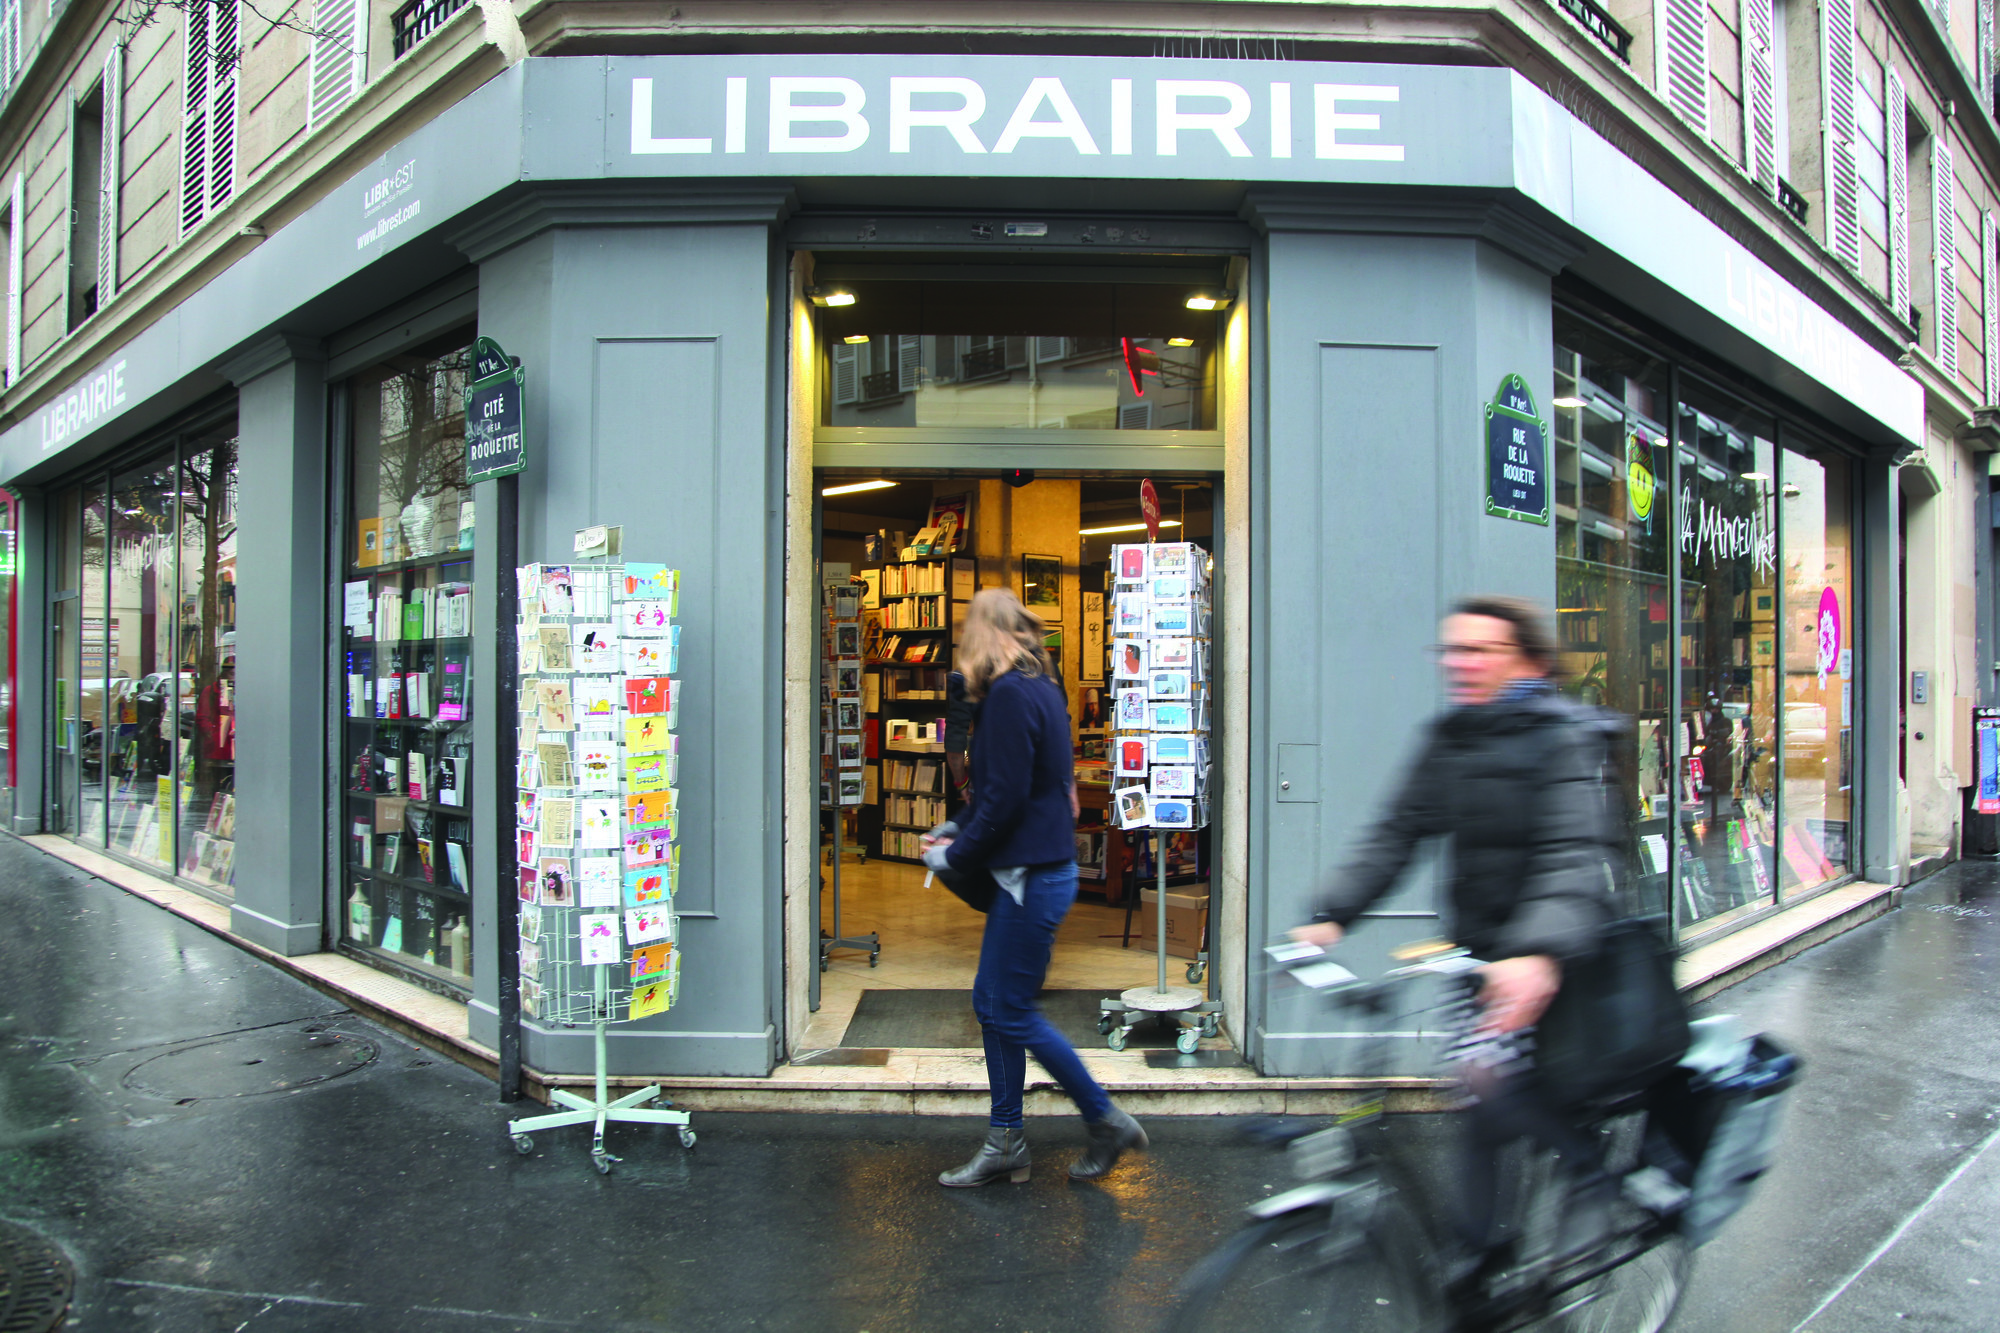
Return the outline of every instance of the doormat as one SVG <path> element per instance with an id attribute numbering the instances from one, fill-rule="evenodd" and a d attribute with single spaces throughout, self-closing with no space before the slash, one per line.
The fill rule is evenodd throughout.
<path id="1" fill-rule="evenodd" d="M 865 989 L 842 1040 L 841 1047 L 977 1048 L 983 1045 L 979 1026 L 973 1013 L 970 989 Z M 1052 1024 L 1078 1048 L 1105 1048 L 1105 1038 L 1097 1030 L 1101 999 L 1116 998 L 1117 992 L 1084 990 L 1045 990 L 1037 997 L 1039 1006 Z M 1133 1029 L 1127 1048 L 1172 1047 L 1175 1031 L 1149 1021 Z"/>

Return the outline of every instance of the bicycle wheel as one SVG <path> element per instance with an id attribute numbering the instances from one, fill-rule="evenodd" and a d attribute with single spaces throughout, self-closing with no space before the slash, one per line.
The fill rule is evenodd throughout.
<path id="1" fill-rule="evenodd" d="M 1598 1261 L 1616 1265 L 1598 1276 L 1560 1293 L 1553 1303 L 1557 1313 L 1544 1327 L 1564 1333 L 1660 1333 L 1672 1318 L 1683 1293 L 1691 1260 L 1689 1248 L 1678 1235 L 1667 1235 L 1648 1242 L 1630 1241 Z"/>
<path id="2" fill-rule="evenodd" d="M 1348 1218 L 1329 1208 L 1302 1209 L 1245 1226 L 1193 1269 L 1180 1288 L 1177 1304 L 1166 1326 L 1168 1333 L 1220 1333 L 1224 1330 L 1339 1330 L 1343 1333 L 1435 1333 L 1447 1327 L 1434 1282 L 1429 1280 L 1429 1248 L 1414 1220 L 1391 1193 L 1377 1201 L 1366 1217 Z"/>

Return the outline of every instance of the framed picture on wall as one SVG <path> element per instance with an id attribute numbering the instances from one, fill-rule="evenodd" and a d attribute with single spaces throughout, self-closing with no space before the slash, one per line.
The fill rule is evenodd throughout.
<path id="1" fill-rule="evenodd" d="M 1080 682 L 1087 685 L 1101 684 L 1104 679 L 1105 654 L 1104 639 L 1104 594 L 1100 592 L 1083 592 L 1081 596 L 1082 608 L 1082 648 L 1078 666 Z"/>
<path id="2" fill-rule="evenodd" d="M 1022 579 L 1022 602 L 1048 620 L 1050 612 L 1059 612 L 1061 604 L 1061 580 L 1062 564 L 1060 558 L 1046 555 L 1025 554 L 1021 557 Z"/>

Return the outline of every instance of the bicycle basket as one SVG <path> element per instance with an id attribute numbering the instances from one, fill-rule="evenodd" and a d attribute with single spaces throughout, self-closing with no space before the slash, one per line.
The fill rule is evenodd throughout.
<path id="1" fill-rule="evenodd" d="M 1706 1243 L 1747 1201 L 1753 1185 L 1770 1164 L 1786 1092 L 1793 1086 L 1801 1062 L 1764 1034 L 1744 1042 L 1740 1058 L 1730 1066 L 1690 1080 L 1686 1087 L 1685 1116 L 1674 1134 L 1694 1166 L 1691 1193 L 1680 1219 L 1680 1232 L 1691 1247 Z"/>

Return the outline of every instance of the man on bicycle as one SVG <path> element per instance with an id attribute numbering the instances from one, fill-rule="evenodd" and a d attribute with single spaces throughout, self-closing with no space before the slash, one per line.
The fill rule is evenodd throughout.
<path id="1" fill-rule="evenodd" d="M 1523 1136 L 1559 1152 L 1572 1174 L 1572 1232 L 1564 1248 L 1583 1249 L 1601 1234 L 1612 1199 L 1590 1145 L 1563 1114 L 1565 1099 L 1536 1074 L 1529 1035 L 1561 991 L 1566 966 L 1593 956 L 1614 909 L 1606 856 L 1617 840 L 1603 790 L 1603 740 L 1578 722 L 1577 709 L 1556 695 L 1550 679 L 1556 649 L 1543 614 L 1531 603 L 1510 597 L 1476 596 L 1460 601 L 1443 623 L 1440 656 L 1451 708 L 1433 721 L 1398 791 L 1331 888 L 1313 922 L 1291 932 L 1299 940 L 1329 947 L 1396 882 L 1421 841 L 1450 839 L 1448 887 L 1455 941 L 1483 960 L 1477 1026 L 1458 1043 L 1468 1083 L 1476 1095 L 1466 1132 L 1460 1236 L 1466 1248 L 1454 1276 L 1469 1281 L 1492 1249 L 1500 1147 Z"/>

